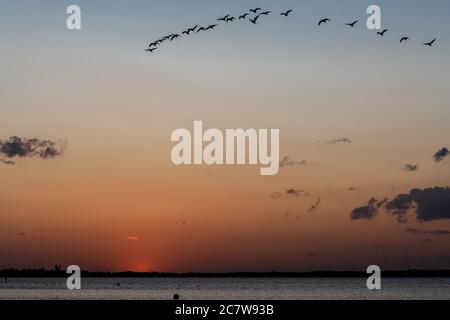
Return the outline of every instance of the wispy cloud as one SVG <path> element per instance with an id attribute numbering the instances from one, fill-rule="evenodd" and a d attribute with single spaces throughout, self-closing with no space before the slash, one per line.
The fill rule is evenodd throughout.
<path id="1" fill-rule="evenodd" d="M 418 171 L 419 167 L 418 165 L 409 164 L 405 164 L 403 168 L 404 171 L 411 172 Z"/>
<path id="2" fill-rule="evenodd" d="M 420 232 L 416 229 L 412 228 L 408 228 L 405 232 L 408 234 L 415 235 L 419 234 Z"/>
<path id="3" fill-rule="evenodd" d="M 128 235 L 126 237 L 127 240 L 134 241 L 138 241 L 140 238 L 138 236 L 134 236 Z"/>
<path id="4" fill-rule="evenodd" d="M 318 209 L 319 206 L 321 202 L 321 200 L 319 197 L 314 204 L 308 209 L 308 212 L 312 212 Z"/>
<path id="5" fill-rule="evenodd" d="M 335 138 L 325 143 L 327 145 L 334 145 L 342 143 L 345 143 L 349 144 L 353 142 L 352 141 L 350 138 L 346 137 L 338 137 L 340 138 Z"/>
<path id="6" fill-rule="evenodd" d="M 279 164 L 280 168 L 287 167 L 302 166 L 306 166 L 307 164 L 306 160 L 302 160 L 300 161 L 292 159 L 288 156 L 284 156 L 286 157 L 283 157 Z"/>
<path id="7" fill-rule="evenodd" d="M 442 235 L 450 235 L 450 230 L 430 230 L 422 232 L 425 234 Z"/>
<path id="8" fill-rule="evenodd" d="M 270 195 L 270 197 L 274 199 L 278 199 L 291 196 L 297 197 L 304 196 L 308 196 L 309 194 L 307 191 L 299 189 L 293 188 L 289 188 L 282 192 L 275 192 Z"/>

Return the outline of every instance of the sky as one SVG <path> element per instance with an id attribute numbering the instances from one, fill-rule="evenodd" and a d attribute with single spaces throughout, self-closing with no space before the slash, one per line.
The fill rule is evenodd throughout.
<path id="1" fill-rule="evenodd" d="M 15 164 L 0 163 L 0 267 L 48 267 L 75 264 L 86 270 L 182 271 L 266 271 L 361 270 L 374 263 L 383 269 L 450 268 L 450 202 L 448 189 L 450 174 L 449 156 L 437 162 L 432 156 L 441 148 L 450 146 L 450 62 L 449 1 L 348 1 L 80 1 L 15 1 L 0 2 L 0 141 L 4 144 L 10 136 L 64 142 L 64 150 L 53 157 L 31 156 L 7 158 Z M 205 128 L 280 128 L 280 155 L 293 161 L 274 176 L 260 176 L 258 166 L 175 166 L 170 159 L 170 133 L 177 128 L 192 129 L 194 120 L 202 120 Z M 210 24 L 226 14 L 238 15 L 257 6 L 274 12 L 253 25 L 248 20 L 219 25 L 214 31 L 191 35 L 161 46 L 152 55 L 144 51 L 150 42 L 192 26 Z M 366 9 L 372 3 L 382 7 L 382 27 L 390 29 L 383 38 L 365 27 Z M 82 30 L 66 29 L 66 6 L 73 4 L 81 6 Z M 332 22 L 318 27 L 317 21 L 328 16 Z M 405 164 L 419 165 L 416 171 L 402 170 Z M 278 15 L 289 8 L 295 11 L 287 18 Z M 344 24 L 359 19 L 359 23 L 352 30 Z M 436 44 L 430 48 L 421 44 L 436 38 Z M 405 45 L 398 42 L 403 35 L 411 38 Z"/>

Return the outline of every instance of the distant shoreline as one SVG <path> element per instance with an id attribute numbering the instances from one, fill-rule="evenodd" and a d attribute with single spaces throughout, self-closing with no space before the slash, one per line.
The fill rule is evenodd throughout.
<path id="1" fill-rule="evenodd" d="M 333 278 L 356 277 L 368 277 L 368 273 L 360 271 L 323 271 L 301 272 L 235 272 L 213 273 L 189 272 L 184 273 L 162 272 L 135 272 L 131 271 L 119 272 L 104 272 L 82 271 L 82 277 L 103 277 L 107 278 L 112 277 L 157 278 L 192 278 L 196 277 L 203 278 L 211 277 L 228 278 L 286 278 L 290 277 L 301 278 L 309 278 L 328 277 Z M 29 277 L 66 277 L 69 275 L 63 270 L 27 269 L 2 269 L 0 272 L 0 278 Z M 412 270 L 394 271 L 381 271 L 383 277 L 450 277 L 450 270 Z"/>

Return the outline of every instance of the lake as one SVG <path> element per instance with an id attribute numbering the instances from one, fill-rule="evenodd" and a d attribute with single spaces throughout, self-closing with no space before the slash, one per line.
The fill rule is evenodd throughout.
<path id="1" fill-rule="evenodd" d="M 187 300 L 200 299 L 227 300 L 287 300 L 338 299 L 352 300 L 357 299 L 450 299 L 450 278 L 382 278 L 382 290 L 368 290 L 366 286 L 366 278 L 213 278 L 152 278 L 82 278 L 82 290 L 66 290 L 66 278 L 9 278 L 7 285 L 1 278 L 0 289 L 0 299 L 122 299 L 144 299 L 148 300 L 161 299 L 172 299 L 174 293 L 178 293 L 181 299 Z"/>

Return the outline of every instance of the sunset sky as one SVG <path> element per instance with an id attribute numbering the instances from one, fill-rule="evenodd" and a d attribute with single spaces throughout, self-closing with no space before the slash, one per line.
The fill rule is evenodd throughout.
<path id="1" fill-rule="evenodd" d="M 0 267 L 46 267 L 75 264 L 86 270 L 183 271 L 291 271 L 362 269 L 373 263 L 384 269 L 430 268 L 450 268 L 450 211 L 448 191 L 426 220 L 417 219 L 414 206 L 410 208 L 407 223 L 398 223 L 396 213 L 381 210 L 370 219 L 350 219 L 353 210 L 367 205 L 370 198 L 390 200 L 415 188 L 421 189 L 450 186 L 450 156 L 436 162 L 433 156 L 441 148 L 450 146 L 450 2 L 446 0 L 426 1 L 300 1 L 228 0 L 114 1 L 17 1 L 0 2 L 0 141 L 13 136 L 65 141 L 64 153 L 53 158 L 13 157 L 15 164 L 0 163 Z M 170 159 L 172 131 L 178 128 L 192 129 L 194 120 L 202 120 L 205 128 L 280 128 L 280 158 L 287 157 L 297 163 L 282 167 L 276 176 L 260 176 L 258 166 L 175 166 Z M 220 23 L 214 31 L 192 35 L 164 44 L 151 55 L 144 51 L 150 42 L 170 33 L 179 33 L 189 26 L 211 24 L 225 14 L 239 15 L 257 6 L 274 12 L 254 25 L 249 22 Z M 365 27 L 367 5 L 377 4 L 382 8 L 382 27 L 390 29 L 383 38 Z M 66 6 L 77 3 L 82 9 L 82 31 L 66 30 Z M 317 21 L 326 16 L 333 21 L 318 28 Z M 416 171 L 402 170 L 405 164 L 419 165 Z M 295 10 L 288 18 L 278 15 L 289 8 Z M 402 35 L 412 38 L 406 45 L 398 43 Z M 344 24 L 359 19 L 359 23 L 352 30 Z M 434 47 L 421 45 L 437 37 Z"/>

